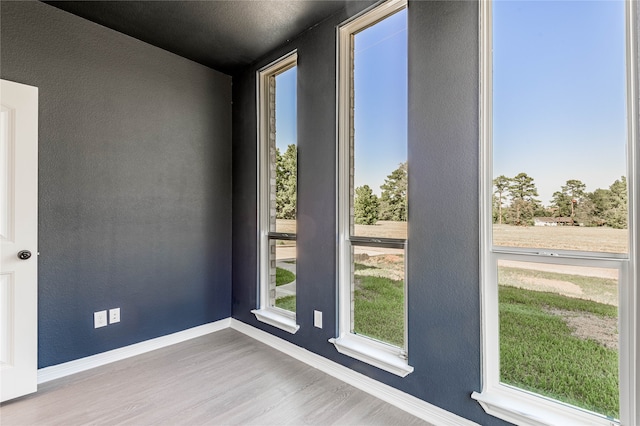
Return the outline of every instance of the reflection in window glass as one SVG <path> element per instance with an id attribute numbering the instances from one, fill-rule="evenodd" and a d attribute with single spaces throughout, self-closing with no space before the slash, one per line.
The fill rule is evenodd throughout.
<path id="1" fill-rule="evenodd" d="M 618 371 L 619 348 L 618 327 L 618 269 L 613 269 L 503 260 L 498 260 L 500 342 L 500 381 L 505 383 L 615 418 L 619 418 L 619 394 Z"/>
<path id="2" fill-rule="evenodd" d="M 493 7 L 493 242 L 497 246 L 622 253 L 628 253 L 628 219 L 626 153 L 627 129 L 626 114 L 625 39 L 624 1 L 495 1 Z"/>

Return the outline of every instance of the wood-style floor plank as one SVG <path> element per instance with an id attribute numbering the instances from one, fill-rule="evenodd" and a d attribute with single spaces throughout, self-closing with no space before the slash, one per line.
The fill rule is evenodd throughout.
<path id="1" fill-rule="evenodd" d="M 3 426 L 42 425 L 233 425 L 426 425 L 424 421 L 236 331 L 227 329 L 165 348 L 40 385 L 38 393 L 0 404 L 0 422 Z"/>

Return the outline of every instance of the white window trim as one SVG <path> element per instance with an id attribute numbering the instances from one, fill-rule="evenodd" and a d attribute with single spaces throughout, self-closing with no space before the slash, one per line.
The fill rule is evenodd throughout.
<path id="1" fill-rule="evenodd" d="M 407 0 L 390 0 L 365 11 L 337 28 L 337 99 L 338 129 L 337 133 L 338 147 L 338 243 L 338 301 L 339 315 L 338 322 L 339 332 L 338 337 L 329 340 L 336 348 L 338 352 L 399 376 L 404 377 L 413 371 L 413 367 L 408 364 L 405 348 L 400 348 L 351 333 L 351 248 L 349 231 L 350 225 L 350 197 L 349 184 L 344 185 L 345 179 L 349 183 L 350 163 L 350 131 L 351 121 L 350 117 L 351 89 L 351 62 L 350 57 L 352 35 L 376 23 L 407 6 Z M 405 328 L 405 342 L 407 342 L 407 333 Z M 405 296 L 405 313 L 407 300 Z"/>
<path id="2" fill-rule="evenodd" d="M 629 234 L 629 255 L 623 257 L 614 255 L 559 252 L 550 253 L 538 252 L 539 260 L 546 263 L 559 263 L 583 266 L 599 266 L 617 268 L 628 281 L 619 285 L 620 350 L 620 423 L 597 414 L 571 406 L 499 382 L 498 299 L 495 272 L 496 259 L 536 261 L 536 255 L 530 251 L 491 247 L 491 198 L 493 191 L 491 171 L 492 109 L 492 18 L 490 1 L 481 1 L 480 6 L 480 53 L 481 57 L 480 82 L 480 122 L 481 136 L 480 193 L 482 205 L 480 211 L 482 327 L 483 355 L 482 359 L 483 379 L 482 393 L 474 392 L 471 397 L 477 400 L 488 414 L 516 424 L 529 425 L 618 425 L 631 425 L 640 424 L 640 415 L 638 403 L 640 376 L 638 309 L 640 305 L 640 293 L 638 286 L 640 259 L 640 188 L 638 184 L 640 159 L 638 101 L 638 12 L 636 2 L 626 2 L 626 34 L 628 145 Z"/>
<path id="3" fill-rule="evenodd" d="M 256 75 L 257 110 L 258 178 L 257 186 L 258 200 L 258 283 L 257 287 L 259 307 L 251 311 L 256 317 L 260 321 L 293 334 L 297 332 L 300 327 L 296 321 L 296 314 L 279 308 L 270 306 L 269 297 L 269 287 L 270 255 L 269 251 L 270 213 L 270 187 L 269 164 L 270 160 L 269 145 L 269 114 L 270 108 L 268 78 L 275 74 L 279 74 L 297 65 L 297 51 L 294 51 L 271 63 L 258 71 Z"/>

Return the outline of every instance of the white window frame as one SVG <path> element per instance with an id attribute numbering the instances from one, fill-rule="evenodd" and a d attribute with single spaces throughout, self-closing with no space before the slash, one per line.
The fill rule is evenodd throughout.
<path id="1" fill-rule="evenodd" d="M 295 240 L 297 234 L 287 234 L 270 231 L 270 214 L 271 196 L 276 194 L 271 194 L 271 180 L 276 178 L 270 176 L 270 126 L 269 122 L 272 105 L 270 99 L 269 79 L 290 69 L 297 66 L 297 51 L 293 51 L 264 67 L 257 72 L 257 85 L 256 90 L 258 133 L 257 138 L 258 150 L 258 180 L 257 185 L 258 201 L 258 284 L 257 288 L 259 305 L 257 309 L 251 311 L 258 320 L 293 334 L 297 332 L 300 327 L 296 321 L 296 313 L 270 305 L 270 266 L 271 256 L 276 254 L 270 253 L 270 240 L 283 239 Z"/>
<path id="2" fill-rule="evenodd" d="M 492 219 L 491 203 L 493 191 L 492 162 L 492 13 L 490 1 L 481 1 L 480 6 L 480 136 L 481 140 L 480 177 L 480 224 L 481 255 L 480 266 L 483 358 L 482 356 L 483 382 L 482 393 L 474 392 L 471 396 L 478 401 L 487 413 L 513 423 L 527 425 L 633 425 L 640 424 L 640 413 L 638 407 L 640 377 L 638 309 L 640 303 L 638 285 L 640 258 L 640 193 L 639 177 L 640 153 L 638 105 L 638 12 L 636 2 L 625 2 L 628 136 L 627 157 L 629 205 L 629 255 L 614 255 L 606 253 L 586 253 L 555 250 L 542 252 L 534 249 L 515 249 L 504 247 L 492 247 Z M 597 266 L 617 269 L 620 275 L 619 292 L 619 327 L 620 345 L 619 349 L 620 423 L 596 413 L 575 407 L 501 383 L 499 379 L 499 328 L 497 272 L 497 262 L 502 259 L 584 266 Z"/>
<path id="3" fill-rule="evenodd" d="M 407 281 L 405 273 L 405 347 L 401 348 L 351 333 L 352 315 L 351 287 L 352 271 L 352 245 L 350 233 L 350 193 L 351 149 L 350 138 L 351 134 L 352 70 L 352 57 L 353 35 L 371 26 L 393 14 L 407 7 L 407 0 L 391 0 L 365 11 L 338 27 L 337 32 L 337 76 L 338 128 L 337 132 L 338 146 L 338 277 L 338 337 L 329 340 L 336 348 L 341 353 L 402 377 L 404 377 L 413 371 L 407 360 L 407 329 L 406 325 L 407 299 L 406 295 Z M 403 247 L 406 254 L 406 242 L 402 240 L 387 242 Z"/>

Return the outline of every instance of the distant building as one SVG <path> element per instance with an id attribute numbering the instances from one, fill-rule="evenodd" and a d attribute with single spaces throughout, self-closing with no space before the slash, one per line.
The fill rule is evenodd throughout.
<path id="1" fill-rule="evenodd" d="M 574 224 L 571 218 L 567 217 L 534 217 L 534 226 L 570 226 Z"/>

